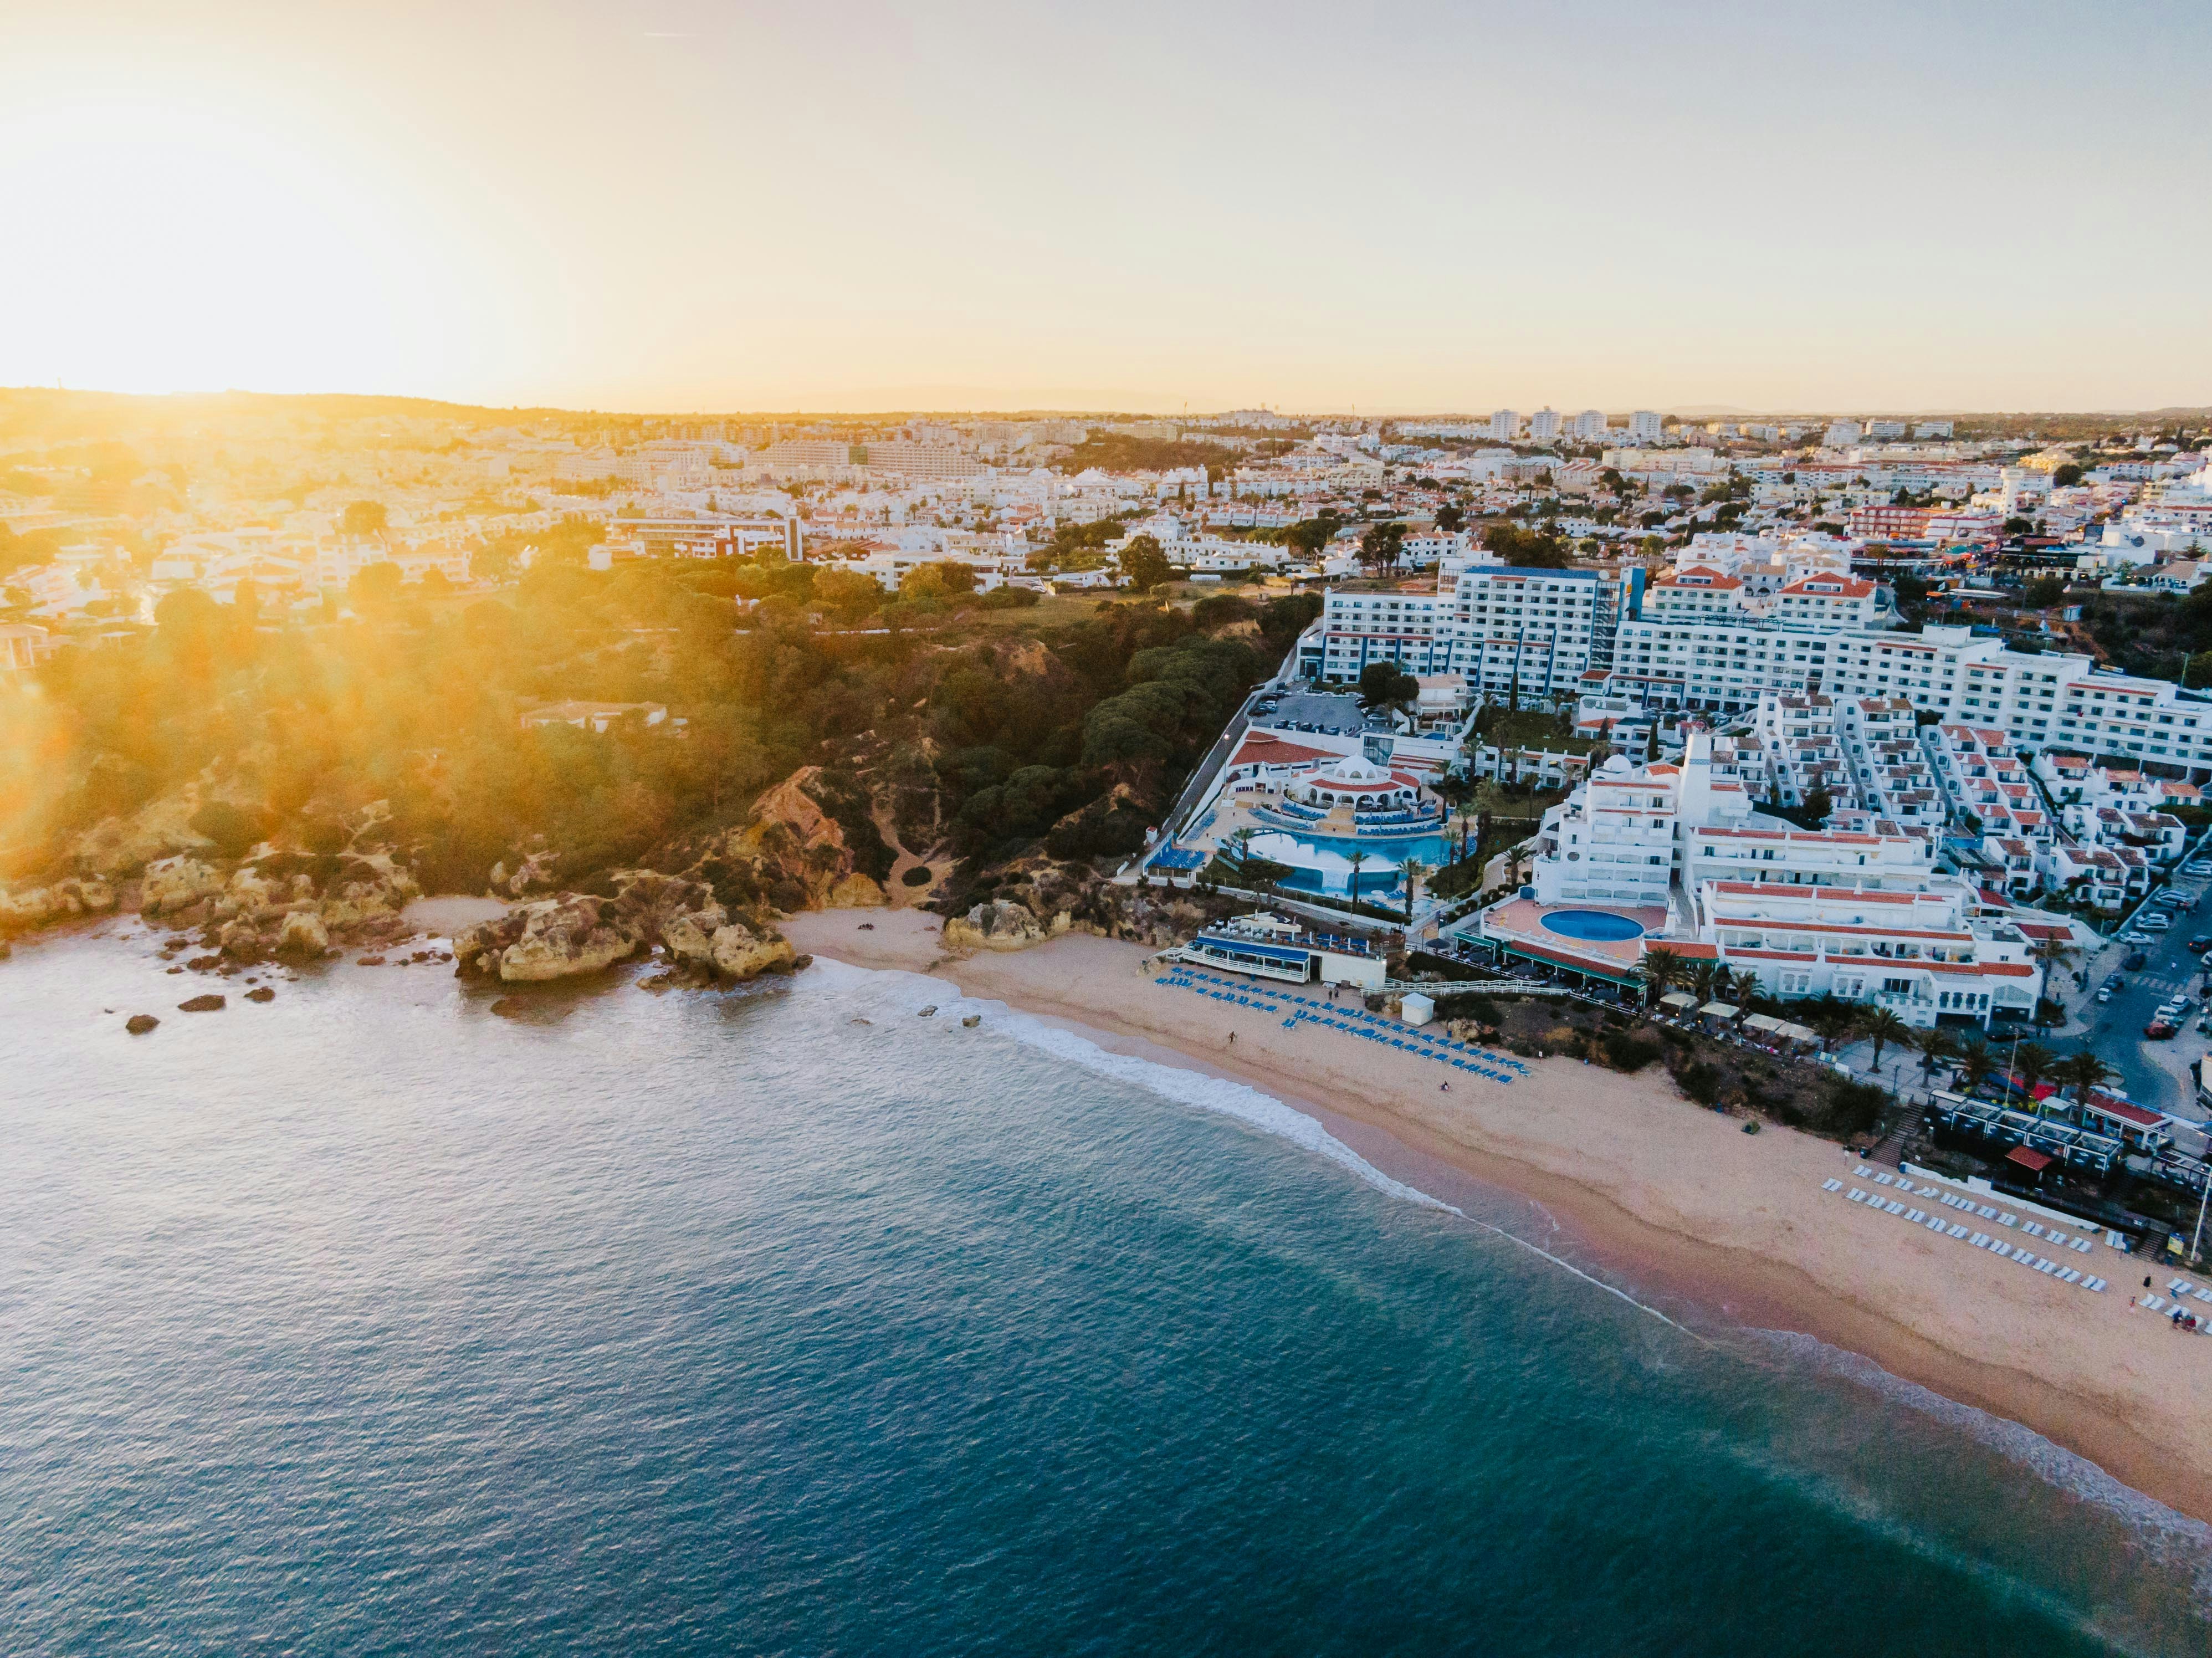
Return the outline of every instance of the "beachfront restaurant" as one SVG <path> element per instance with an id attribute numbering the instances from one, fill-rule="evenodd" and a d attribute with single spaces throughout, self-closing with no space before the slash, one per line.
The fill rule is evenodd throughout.
<path id="1" fill-rule="evenodd" d="M 1173 954 L 1188 963 L 1285 982 L 1338 984 L 1378 991 L 1386 987 L 1384 956 L 1368 940 L 1352 935 L 1309 932 L 1281 916 L 1259 912 L 1202 932 Z"/>

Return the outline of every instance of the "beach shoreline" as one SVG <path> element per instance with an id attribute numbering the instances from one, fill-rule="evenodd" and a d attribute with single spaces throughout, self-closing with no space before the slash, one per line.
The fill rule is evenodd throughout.
<path id="1" fill-rule="evenodd" d="M 1433 1194 L 1437 1169 L 1528 1201 L 1565 1230 L 1585 1260 L 1707 1333 L 1785 1331 L 1808 1335 L 1943 1397 L 2021 1424 L 2185 1515 L 2212 1522 L 2212 1452 L 2201 1430 L 2212 1418 L 2212 1351 L 2130 1302 L 2155 1264 L 2098 1247 L 2074 1265 L 2112 1280 L 2101 1296 L 2063 1284 L 1823 1191 L 1824 1179 L 1850 1180 L 1855 1162 L 1842 1147 L 1780 1127 L 1747 1136 L 1738 1121 L 1683 1101 L 1656 1068 L 1632 1078 L 1567 1059 L 1530 1061 L 1532 1075 L 1508 1087 L 1307 1023 L 1286 1032 L 1279 1020 L 1155 984 L 1147 947 L 1077 934 L 1018 951 L 947 957 L 933 914 L 876 909 L 805 913 L 782 924 L 796 948 L 858 967 L 927 974 L 1124 1053 L 1243 1083 L 1320 1121 L 1383 1173 Z"/>

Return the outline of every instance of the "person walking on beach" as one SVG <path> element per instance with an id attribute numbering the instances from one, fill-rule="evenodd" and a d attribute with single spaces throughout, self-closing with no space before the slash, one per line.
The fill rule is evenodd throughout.
<path id="1" fill-rule="evenodd" d="M 1227 1040 L 1228 1045 L 1233 1046 L 1236 1039 L 1233 1030 L 1229 1033 Z"/>

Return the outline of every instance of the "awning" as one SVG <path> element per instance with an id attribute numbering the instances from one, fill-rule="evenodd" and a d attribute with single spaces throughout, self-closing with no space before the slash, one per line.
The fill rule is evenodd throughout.
<path id="1" fill-rule="evenodd" d="M 1695 1008 L 1698 999 L 1692 994 L 1684 992 L 1674 992 L 1659 998 L 1661 1005 L 1682 1009 Z"/>
<path id="2" fill-rule="evenodd" d="M 2032 1172 L 2039 1173 L 2053 1161 L 2050 1157 L 2025 1145 L 2016 1146 L 2008 1154 L 2007 1161 L 2019 1165 Z"/>
<path id="3" fill-rule="evenodd" d="M 1745 1022 L 1747 1027 L 1765 1032 L 1779 1032 L 1783 1022 L 1771 1016 L 1761 1014 L 1752 1014 Z"/>
<path id="4" fill-rule="evenodd" d="M 1734 1018 L 1740 1011 L 1735 1005 L 1716 1001 L 1707 1004 L 1699 1011 L 1702 1016 L 1726 1019 Z"/>
<path id="5" fill-rule="evenodd" d="M 1778 1024 L 1776 1033 L 1791 1041 L 1804 1042 L 1816 1042 L 1820 1040 L 1818 1034 L 1808 1028 L 1797 1023 L 1784 1022 Z"/>

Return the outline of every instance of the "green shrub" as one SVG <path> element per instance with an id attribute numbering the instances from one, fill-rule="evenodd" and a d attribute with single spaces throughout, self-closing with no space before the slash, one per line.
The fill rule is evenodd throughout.
<path id="1" fill-rule="evenodd" d="M 1633 1074 L 1659 1058 L 1662 1051 L 1660 1042 L 1648 1037 L 1640 1037 L 1627 1030 L 1617 1030 L 1607 1034 L 1601 1045 L 1605 1063 L 1611 1068 L 1625 1073 Z"/>
<path id="2" fill-rule="evenodd" d="M 1711 1064 L 1701 1060 L 1690 1063 L 1677 1075 L 1676 1083 L 1684 1095 L 1698 1104 L 1710 1107 L 1717 1102 L 1723 1082 L 1722 1073 Z"/>

